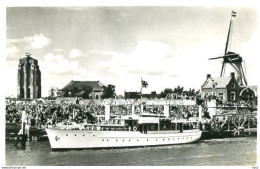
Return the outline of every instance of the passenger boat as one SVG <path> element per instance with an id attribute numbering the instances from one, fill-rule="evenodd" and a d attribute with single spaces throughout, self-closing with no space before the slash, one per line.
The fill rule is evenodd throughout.
<path id="1" fill-rule="evenodd" d="M 65 126 L 57 128 L 46 129 L 46 130 L 52 150 L 63 149 L 85 149 L 108 148 L 142 147 L 181 144 L 196 142 L 200 139 L 202 133 L 199 129 L 197 121 L 189 121 L 177 120 L 172 118 L 158 117 L 150 117 L 140 116 L 142 117 L 134 118 L 130 117 L 126 118 L 110 119 L 108 123 L 88 124 L 77 124 L 73 126 Z"/>

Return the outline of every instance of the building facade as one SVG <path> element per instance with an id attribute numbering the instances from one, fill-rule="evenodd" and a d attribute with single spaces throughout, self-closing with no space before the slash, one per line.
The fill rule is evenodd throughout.
<path id="1" fill-rule="evenodd" d="M 92 89 L 92 90 L 89 95 L 89 98 L 98 99 L 100 99 L 103 94 L 103 86 L 104 86 L 101 82 L 97 81 L 73 81 L 73 80 L 70 82 L 64 87 L 60 90 L 59 91 L 59 96 L 62 97 L 69 97 L 82 96 L 82 95 L 85 91 L 87 87 L 91 87 Z"/>
<path id="2" fill-rule="evenodd" d="M 26 57 L 19 60 L 18 69 L 18 75 L 17 94 L 17 98 L 26 99 L 36 99 L 41 97 L 41 72 L 39 68 L 38 62 L 35 58 L 34 60 L 29 53 L 26 53 Z"/>
<path id="3" fill-rule="evenodd" d="M 229 102 L 237 102 L 239 99 L 240 89 L 241 89 L 235 77 L 235 73 L 231 72 L 230 76 L 224 77 L 211 77 L 210 73 L 209 75 L 208 73 L 206 80 L 202 86 L 201 85 L 201 89 L 202 97 L 204 98 L 208 96 L 216 97 Z"/>

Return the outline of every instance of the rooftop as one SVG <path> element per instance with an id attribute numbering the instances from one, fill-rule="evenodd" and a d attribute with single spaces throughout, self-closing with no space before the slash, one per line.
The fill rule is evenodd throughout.
<path id="1" fill-rule="evenodd" d="M 233 77 L 209 77 L 202 86 L 202 88 L 212 88 L 213 84 L 215 84 L 215 88 L 226 88 L 226 87 L 229 83 L 232 78 Z"/>
<path id="2" fill-rule="evenodd" d="M 76 87 L 80 90 L 84 90 L 84 87 L 89 86 L 93 88 L 93 91 L 101 91 L 103 90 L 103 86 L 104 86 L 101 82 L 97 81 L 73 81 L 73 80 L 66 85 L 66 86 L 61 89 L 61 91 L 67 90 L 69 91 L 73 89 L 75 87 Z"/>

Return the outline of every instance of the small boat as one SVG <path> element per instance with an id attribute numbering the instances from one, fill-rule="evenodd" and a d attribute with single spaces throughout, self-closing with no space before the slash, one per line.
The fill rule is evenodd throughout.
<path id="1" fill-rule="evenodd" d="M 183 144 L 195 142 L 199 140 L 203 132 L 199 128 L 198 121 L 188 121 L 178 120 L 171 118 L 164 118 L 156 116 L 152 117 L 141 116 L 135 119 L 131 117 L 125 118 L 111 119 L 106 123 L 88 124 L 84 124 L 65 125 L 61 127 L 46 129 L 46 130 L 52 150 L 67 149 L 88 149 L 117 148 L 136 147 L 157 146 L 168 145 Z"/>

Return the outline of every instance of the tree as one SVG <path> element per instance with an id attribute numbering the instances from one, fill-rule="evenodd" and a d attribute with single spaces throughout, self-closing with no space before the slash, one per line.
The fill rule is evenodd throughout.
<path id="1" fill-rule="evenodd" d="M 165 88 L 164 91 L 163 90 L 160 94 L 160 98 L 165 98 L 168 94 L 172 94 L 173 93 L 172 89 L 168 88 Z"/>
<path id="2" fill-rule="evenodd" d="M 50 91 L 49 89 L 49 97 L 55 97 L 56 89 L 54 87 L 51 87 Z"/>
<path id="3" fill-rule="evenodd" d="M 194 93 L 197 95 L 200 95 L 200 90 L 198 90 Z"/>
<path id="4" fill-rule="evenodd" d="M 156 98 L 156 91 L 152 91 L 151 94 L 151 98 L 154 99 Z"/>
<path id="5" fill-rule="evenodd" d="M 177 88 L 174 88 L 173 92 L 178 94 L 179 95 L 183 93 L 184 89 L 184 87 L 180 87 L 178 84 Z"/>
<path id="6" fill-rule="evenodd" d="M 104 99 L 105 98 L 113 98 L 115 93 L 115 86 L 110 84 L 107 86 L 103 86 L 103 95 L 100 97 Z"/>
<path id="7" fill-rule="evenodd" d="M 85 86 L 82 87 L 82 88 L 84 92 L 83 94 L 82 92 L 82 98 L 85 99 L 89 99 L 89 94 L 93 91 L 93 87 L 85 85 Z"/>

